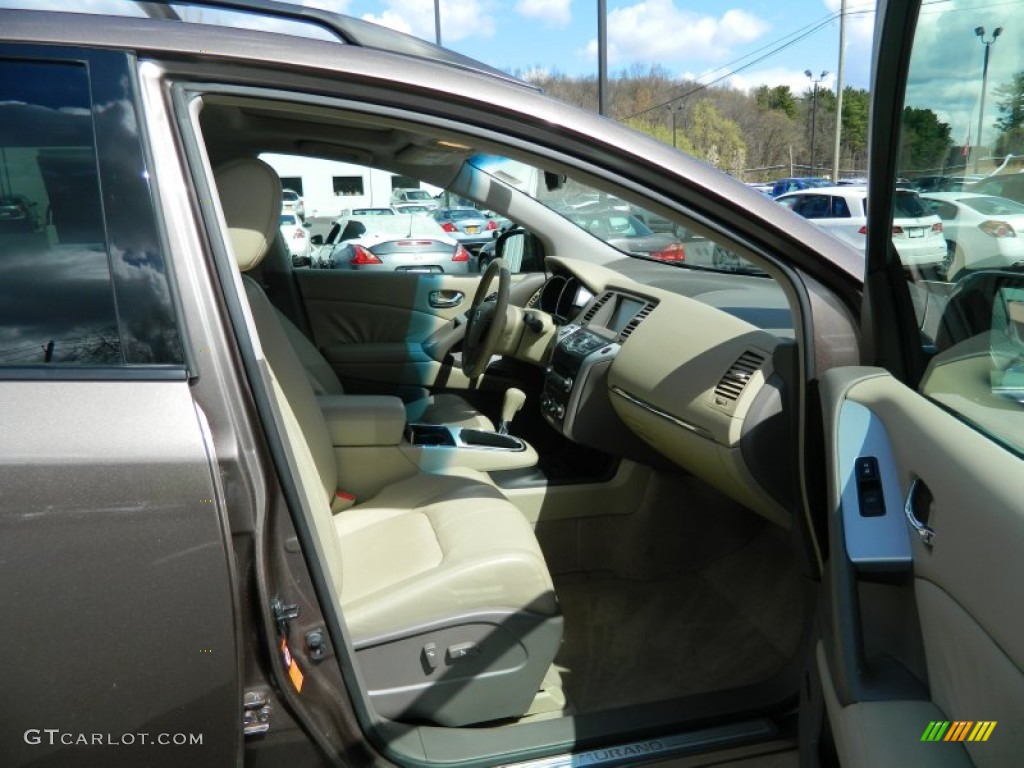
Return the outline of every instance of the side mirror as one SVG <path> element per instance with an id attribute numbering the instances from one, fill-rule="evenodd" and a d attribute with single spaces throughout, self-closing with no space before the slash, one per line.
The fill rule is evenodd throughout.
<path id="1" fill-rule="evenodd" d="M 533 234 L 522 228 L 514 227 L 498 235 L 495 245 L 495 253 L 498 258 L 503 258 L 513 274 L 524 272 L 538 271 L 542 270 L 543 253 L 539 242 Z"/>
<path id="2" fill-rule="evenodd" d="M 324 243 L 324 238 L 322 234 L 316 234 L 311 236 L 310 241 L 313 246 L 322 246 Z"/>

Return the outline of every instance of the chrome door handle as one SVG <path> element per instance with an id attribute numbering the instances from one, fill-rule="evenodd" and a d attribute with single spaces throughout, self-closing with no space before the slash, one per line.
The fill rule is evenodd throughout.
<path id="1" fill-rule="evenodd" d="M 935 531 L 925 523 L 918 519 L 914 506 L 915 498 L 920 489 L 927 488 L 919 478 L 915 478 L 912 482 L 907 494 L 904 506 L 905 515 L 912 528 L 916 531 L 924 545 L 932 549 L 935 536 Z"/>
<path id="2" fill-rule="evenodd" d="M 433 291 L 429 294 L 429 303 L 432 308 L 452 308 L 460 305 L 465 297 L 465 295 L 462 291 L 454 290 L 439 290 Z"/>

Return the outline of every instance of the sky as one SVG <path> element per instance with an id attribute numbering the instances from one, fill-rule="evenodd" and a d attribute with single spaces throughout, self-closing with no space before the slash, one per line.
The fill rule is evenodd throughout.
<path id="1" fill-rule="evenodd" d="M 750 90 L 760 85 L 787 85 L 799 95 L 812 84 L 804 70 L 810 70 L 823 88 L 835 88 L 838 63 L 840 0 L 606 0 L 610 76 L 638 65 L 643 71 L 655 65 L 674 77 Z M 597 75 L 597 0 L 439 0 L 442 45 L 502 70 L 525 76 L 533 72 L 559 73 L 572 76 Z M 344 13 L 433 41 L 435 37 L 435 0 L 286 0 Z M 846 84 L 863 89 L 869 84 L 875 0 L 847 0 Z M 114 5 L 125 11 L 125 0 L 0 0 L 0 7 L 12 7 L 104 12 Z M 183 13 L 201 16 L 215 11 L 192 9 Z M 131 5 L 132 14 L 142 12 Z"/>
<path id="2" fill-rule="evenodd" d="M 672 76 L 748 89 L 761 85 L 788 85 L 797 94 L 811 86 L 804 70 L 811 70 L 816 80 L 826 71 L 820 87 L 835 88 L 838 63 L 840 0 L 607 0 L 610 75 L 638 64 L 645 69 L 656 64 Z M 538 71 L 575 75 L 597 75 L 597 0 L 440 0 L 442 45 L 498 68 L 523 74 Z M 304 4 L 339 11 L 434 41 L 434 0 L 302 0 Z M 846 85 L 868 88 L 875 0 L 847 0 Z"/>

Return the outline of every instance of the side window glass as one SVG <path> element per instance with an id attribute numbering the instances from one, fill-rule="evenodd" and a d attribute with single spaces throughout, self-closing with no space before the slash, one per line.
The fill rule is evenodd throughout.
<path id="1" fill-rule="evenodd" d="M 850 218 L 851 214 L 849 208 L 845 199 L 841 197 L 831 197 L 832 205 L 831 218 Z"/>
<path id="2" fill-rule="evenodd" d="M 154 225 L 143 174 L 133 173 L 136 156 L 119 131 L 136 129 L 119 110 L 132 110 L 131 101 L 120 99 L 103 102 L 85 64 L 0 59 L 0 366 L 119 366 L 129 364 L 181 364 L 182 358 L 161 256 L 155 249 L 155 230 L 145 228 Z M 124 195 L 127 186 L 105 200 L 102 180 L 106 162 L 118 165 L 112 175 L 130 177 L 142 187 L 142 196 Z M 117 155 L 104 159 L 97 150 L 97 136 L 102 133 L 104 141 L 117 146 Z"/>
<path id="3" fill-rule="evenodd" d="M 11 366 L 38 363 L 93 365 L 122 364 L 123 360 L 110 271 L 107 259 L 87 70 L 84 65 L 6 61 L 0 63 L 0 125 L 4 126 L 0 139 L 0 353 L 0 364 Z"/>
<path id="4" fill-rule="evenodd" d="M 941 176 L 942 183 L 935 190 L 897 193 L 893 214 L 893 243 L 902 263 L 930 361 L 920 385 L 920 390 L 999 442 L 1024 453 L 1024 277 L 1019 266 L 1024 260 L 1024 190 L 1021 159 L 1024 144 L 1024 6 L 991 1 L 952 0 L 921 9 L 906 87 L 896 176 L 910 178 Z"/>

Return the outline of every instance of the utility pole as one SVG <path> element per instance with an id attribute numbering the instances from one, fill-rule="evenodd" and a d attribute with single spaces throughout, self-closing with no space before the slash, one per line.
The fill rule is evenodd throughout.
<path id="1" fill-rule="evenodd" d="M 434 0 L 434 14 L 435 34 L 436 44 L 440 47 L 442 43 L 441 28 L 440 5 L 440 0 Z"/>
<path id="2" fill-rule="evenodd" d="M 839 53 L 837 74 L 836 117 L 832 179 L 833 184 L 837 184 L 839 180 L 840 169 L 841 135 L 844 84 L 845 54 L 845 33 L 847 0 L 841 0 L 839 39 Z"/>
<path id="3" fill-rule="evenodd" d="M 810 176 L 815 176 L 815 157 L 814 153 L 815 145 L 816 123 L 816 97 L 819 83 L 827 76 L 828 72 L 824 69 L 819 78 L 815 79 L 811 71 L 808 69 L 804 73 L 811 81 L 813 85 L 812 98 L 812 120 L 811 133 L 810 156 Z"/>
<path id="4" fill-rule="evenodd" d="M 976 138 L 977 146 L 974 161 L 974 172 L 978 174 L 982 140 L 983 122 L 986 98 L 990 51 L 992 46 L 1003 31 L 1003 27 L 999 27 L 994 30 L 992 40 L 985 41 L 985 30 L 983 26 L 975 27 L 975 33 L 984 47 L 983 68 L 983 73 Z"/>
<path id="5" fill-rule="evenodd" d="M 607 15 L 606 0 L 598 0 L 597 6 L 598 46 L 598 110 L 600 115 L 607 115 Z"/>

